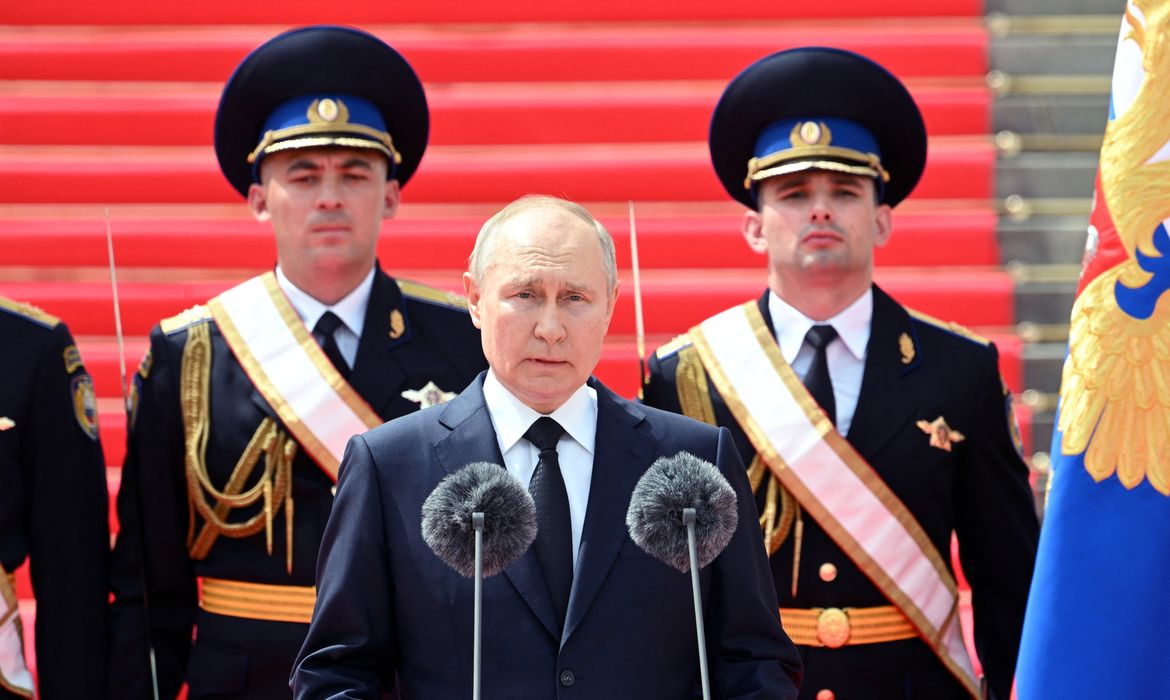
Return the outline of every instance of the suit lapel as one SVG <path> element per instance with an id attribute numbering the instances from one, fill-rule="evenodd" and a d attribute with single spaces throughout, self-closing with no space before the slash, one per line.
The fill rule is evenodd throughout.
<path id="1" fill-rule="evenodd" d="M 918 367 L 922 361 L 920 345 L 910 317 L 904 309 L 875 285 L 873 289 L 874 310 L 861 391 L 847 439 L 862 456 L 872 463 L 873 458 L 911 419 L 915 411 L 916 404 L 911 393 L 905 390 L 903 378 Z M 905 343 L 903 334 L 912 342 L 914 350 L 908 362 L 903 351 Z"/>
<path id="2" fill-rule="evenodd" d="M 444 406 L 439 421 L 451 431 L 435 443 L 434 450 L 437 458 L 446 472 L 450 474 L 473 462 L 486 461 L 505 467 L 493 424 L 483 396 L 484 372 L 465 390 Z M 560 637 L 556 616 L 534 550 L 530 547 L 521 558 L 506 568 L 503 573 L 532 611 L 554 638 Z"/>
<path id="3" fill-rule="evenodd" d="M 597 594 L 626 539 L 626 514 L 633 489 L 649 464 L 655 444 L 637 430 L 645 417 L 639 407 L 618 397 L 594 378 L 589 383 L 596 389 L 598 397 L 598 417 L 594 461 L 587 510 L 583 528 L 575 577 L 568 607 L 562 643 L 569 638 L 586 613 Z"/>

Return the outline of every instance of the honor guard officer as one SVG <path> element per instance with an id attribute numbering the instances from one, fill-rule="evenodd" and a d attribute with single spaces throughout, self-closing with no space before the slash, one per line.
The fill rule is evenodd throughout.
<path id="1" fill-rule="evenodd" d="M 151 334 L 151 347 L 135 377 L 126 461 L 118 508 L 122 527 L 112 558 L 113 610 L 110 696 L 119 700 L 151 698 L 154 668 L 160 698 L 173 698 L 186 681 L 190 698 L 289 698 L 288 677 L 315 603 L 314 574 L 322 531 L 332 508 L 337 471 L 347 439 L 387 420 L 447 400 L 487 367 L 463 297 L 387 276 L 377 264 L 376 245 L 382 220 L 394 217 L 400 190 L 415 172 L 426 146 L 429 114 L 422 85 L 405 59 L 378 38 L 350 28 L 317 26 L 290 31 L 271 39 L 244 59 L 224 88 L 216 117 L 215 148 L 223 174 L 245 199 L 257 220 L 272 225 L 277 249 L 276 267 L 162 323 Z"/>
<path id="2" fill-rule="evenodd" d="M 767 288 L 760 298 L 716 315 L 655 352 L 644 401 L 733 429 L 753 483 L 785 628 L 800 649 L 806 667 L 801 699 L 975 698 L 982 692 L 960 633 L 956 585 L 950 555 L 952 534 L 958 534 L 962 566 L 973 589 L 976 646 L 993 695 L 1006 700 L 1010 691 L 1039 528 L 995 345 L 963 328 L 905 308 L 872 282 L 874 249 L 891 237 L 891 210 L 912 191 L 924 167 L 927 141 L 922 116 L 905 87 L 882 67 L 857 54 L 829 48 L 801 48 L 767 56 L 733 79 L 714 110 L 709 144 L 715 171 L 732 197 L 746 206 L 741 229 L 750 248 L 768 259 Z"/>
<path id="3" fill-rule="evenodd" d="M 109 548 L 108 501 L 104 459 L 99 440 L 93 384 L 68 329 L 61 321 L 32 306 L 0 297 L 0 353 L 5 375 L 0 384 L 0 664 L 0 700 L 34 697 L 34 684 L 25 662 L 14 571 L 28 559 L 37 608 L 35 633 L 40 699 L 55 700 L 100 696 L 106 672 L 107 568 Z"/>

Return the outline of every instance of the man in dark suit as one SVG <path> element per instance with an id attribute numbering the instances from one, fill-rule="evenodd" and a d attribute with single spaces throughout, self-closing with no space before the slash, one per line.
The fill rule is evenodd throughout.
<path id="1" fill-rule="evenodd" d="M 499 464 L 533 492 L 540 526 L 534 546 L 502 573 L 484 582 L 483 694 L 485 698 L 690 698 L 699 676 L 692 605 L 687 577 L 641 551 L 626 534 L 625 516 L 635 484 L 655 459 L 685 451 L 716 464 L 737 492 L 739 525 L 726 549 L 700 573 L 715 698 L 794 698 L 800 674 L 794 650 L 781 630 L 746 479 L 727 431 L 624 401 L 591 378 L 618 294 L 612 239 L 585 209 L 562 200 L 531 196 L 514 202 L 484 224 L 463 280 L 491 369 L 449 404 L 393 421 L 351 441 L 342 469 L 337 506 L 327 528 L 318 569 L 318 604 L 292 680 L 296 698 L 375 697 L 396 685 L 404 700 L 463 698 L 471 693 L 472 582 L 446 566 L 424 543 L 419 525 L 422 503 L 444 477 L 477 460 Z"/>
<path id="2" fill-rule="evenodd" d="M 958 598 L 950 557 L 952 535 L 957 533 L 964 572 L 973 587 L 976 646 L 993 695 L 1004 698 L 1010 693 L 1038 529 L 1007 390 L 1000 377 L 996 347 L 968 330 L 904 308 L 873 283 L 873 250 L 892 235 L 891 210 L 915 187 L 925 163 L 926 135 L 920 112 L 904 86 L 884 69 L 859 55 L 833 49 L 809 48 L 780 52 L 756 62 L 731 82 L 715 110 L 710 131 L 711 157 L 728 193 L 747 207 L 742 230 L 749 247 L 768 259 L 768 287 L 760 299 L 717 315 L 655 352 L 643 392 L 645 403 L 730 428 L 756 494 L 784 626 L 798 646 L 806 669 L 801 699 L 971 698 L 983 692 L 964 648 L 957 618 Z"/>
<path id="3" fill-rule="evenodd" d="M 41 700 L 54 700 L 101 695 L 106 671 L 107 570 L 109 542 L 105 464 L 99 438 L 93 384 L 69 331 L 62 321 L 32 306 L 0 297 L 0 358 L 6 373 L 0 384 L 0 522 L 0 699 L 32 698 L 34 685 L 25 663 L 14 573 L 27 560 L 37 606 L 35 633 L 39 694 Z"/>
<path id="4" fill-rule="evenodd" d="M 118 506 L 121 528 L 113 558 L 111 699 L 149 698 L 155 672 L 160 697 L 173 698 L 185 681 L 191 698 L 288 698 L 287 676 L 306 632 L 315 596 L 313 581 L 319 542 L 331 510 L 338 463 L 348 438 L 390 419 L 447 400 L 487 367 L 462 297 L 387 276 L 377 264 L 376 247 L 382 221 L 391 218 L 425 148 L 428 117 L 422 86 L 405 59 L 382 41 L 361 31 L 334 27 L 309 27 L 277 36 L 245 58 L 225 87 L 216 120 L 216 149 L 223 172 L 260 221 L 271 223 L 277 246 L 277 267 L 159 325 L 151 334 L 151 348 L 135 376 L 128 448 Z"/>

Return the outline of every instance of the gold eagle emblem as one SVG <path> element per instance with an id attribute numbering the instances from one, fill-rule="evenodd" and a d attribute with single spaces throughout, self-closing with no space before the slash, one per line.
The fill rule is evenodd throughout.
<path id="1" fill-rule="evenodd" d="M 1165 105 L 1170 103 L 1170 48 L 1163 40 L 1170 20 L 1170 5 L 1140 0 L 1134 3 L 1146 18 L 1144 24 L 1127 10 L 1128 35 L 1142 50 L 1142 63 L 1146 74 L 1132 104 L 1107 125 L 1101 154 L 1099 190 L 1128 259 L 1094 278 L 1079 295 L 1072 311 L 1068 357 L 1063 368 L 1060 411 L 1061 451 L 1065 456 L 1083 454 L 1086 471 L 1098 482 L 1116 474 L 1122 485 L 1131 490 L 1147 479 L 1158 492 L 1170 496 L 1170 302 L 1163 288 L 1147 318 L 1137 318 L 1121 307 L 1117 296 L 1157 282 L 1153 273 L 1140 266 L 1139 256 L 1148 260 L 1164 257 L 1155 239 L 1160 223 L 1170 217 L 1170 161 L 1153 158 L 1170 138 L 1170 120 L 1165 119 Z"/>

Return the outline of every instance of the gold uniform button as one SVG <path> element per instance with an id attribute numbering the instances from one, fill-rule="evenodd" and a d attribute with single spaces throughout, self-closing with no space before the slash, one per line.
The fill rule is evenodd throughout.
<path id="1" fill-rule="evenodd" d="M 835 700 L 835 695 L 833 691 L 827 689 L 823 689 L 818 692 L 816 696 L 816 700 Z"/>
<path id="2" fill-rule="evenodd" d="M 836 566 L 831 563 L 823 563 L 819 569 L 819 576 L 823 582 L 833 582 L 837 576 L 838 571 Z"/>

